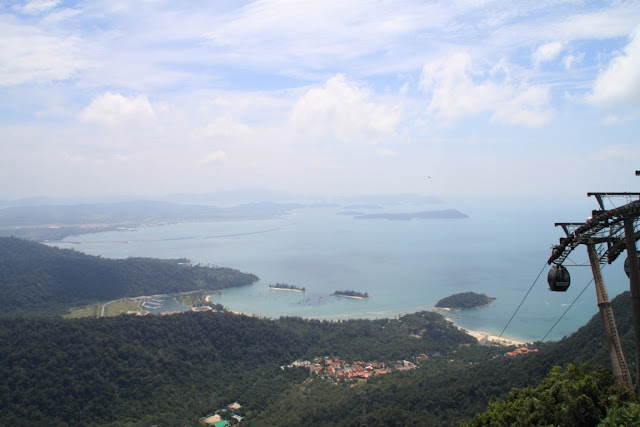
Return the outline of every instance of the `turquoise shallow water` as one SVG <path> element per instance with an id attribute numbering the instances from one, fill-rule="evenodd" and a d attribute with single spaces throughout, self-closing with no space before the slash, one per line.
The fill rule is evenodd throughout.
<path id="1" fill-rule="evenodd" d="M 146 227 L 133 231 L 118 231 L 69 237 L 55 246 L 71 248 L 90 254 L 113 258 L 136 256 L 167 258 L 186 257 L 197 263 L 231 267 L 256 274 L 262 279 L 254 285 L 224 290 L 211 299 L 235 311 L 270 317 L 293 316 L 324 319 L 389 317 L 420 310 L 432 310 L 439 299 L 457 292 L 475 291 L 497 298 L 491 306 L 449 314 L 457 325 L 498 335 L 539 273 L 543 273 L 504 335 L 515 339 L 529 341 L 540 340 L 592 277 L 588 267 L 571 268 L 572 286 L 565 295 L 547 291 L 546 268 L 550 245 L 561 235 L 552 223 L 565 218 L 518 205 L 510 208 L 490 209 L 470 206 L 460 210 L 470 215 L 469 219 L 392 221 L 383 219 L 359 220 L 340 214 L 341 208 L 300 208 L 284 218 L 250 221 L 198 222 Z M 558 339 L 574 331 L 596 313 L 595 293 L 590 287 L 550 335 L 549 339 Z M 629 287 L 620 265 L 606 267 L 604 272 L 611 298 Z M 347 289 L 367 292 L 373 297 L 367 301 L 330 296 L 334 291 Z M 283 282 L 307 288 L 305 293 L 268 290 L 269 283 Z M 383 208 L 384 212 L 412 212 L 434 208 L 430 205 Z M 574 262 L 586 264 L 586 251 L 577 249 Z"/>

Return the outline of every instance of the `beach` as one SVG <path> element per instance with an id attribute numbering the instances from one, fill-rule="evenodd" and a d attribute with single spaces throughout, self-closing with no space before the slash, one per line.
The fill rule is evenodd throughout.
<path id="1" fill-rule="evenodd" d="M 304 290 L 295 288 L 285 288 L 271 287 L 271 286 L 267 288 L 270 290 L 285 291 L 289 291 L 302 293 L 305 292 Z"/>
<path id="2" fill-rule="evenodd" d="M 486 339 L 486 342 L 490 343 L 494 343 L 506 346 L 512 346 L 510 345 L 521 346 L 526 346 L 528 343 L 513 339 L 509 337 L 493 335 L 482 331 L 477 331 L 468 329 L 455 324 L 451 318 L 445 317 L 446 320 L 451 323 L 459 329 L 465 332 L 475 338 L 480 342 Z"/>

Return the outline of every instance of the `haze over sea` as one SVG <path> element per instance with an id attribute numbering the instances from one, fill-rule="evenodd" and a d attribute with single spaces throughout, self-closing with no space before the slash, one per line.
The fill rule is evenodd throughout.
<path id="1" fill-rule="evenodd" d="M 229 267 L 256 274 L 262 279 L 254 285 L 223 290 L 211 298 L 232 310 L 269 317 L 292 316 L 321 319 L 382 318 L 423 310 L 432 310 L 439 299 L 458 292 L 475 291 L 496 298 L 492 305 L 478 309 L 449 313 L 455 324 L 468 329 L 499 335 L 540 272 L 541 276 L 503 336 L 522 341 L 540 340 L 591 280 L 591 271 L 587 266 L 570 268 L 573 283 L 567 293 L 550 293 L 546 284 L 547 265 L 551 244 L 556 243 L 562 232 L 554 227 L 554 222 L 584 220 L 590 211 L 581 206 L 560 205 L 560 209 L 521 200 L 499 206 L 485 201 L 459 203 L 453 207 L 470 216 L 466 219 L 360 220 L 340 213 L 355 210 L 365 213 L 413 212 L 446 208 L 438 205 L 382 206 L 378 208 L 321 207 L 297 209 L 283 217 L 261 220 L 177 223 L 168 225 L 143 227 L 133 231 L 115 231 L 69 237 L 55 245 L 109 258 L 144 257 L 173 258 L 186 257 L 197 263 Z M 592 283 L 546 339 L 558 339 L 573 332 L 598 311 Z M 628 281 L 622 270 L 624 255 L 614 265 L 605 267 L 603 273 L 611 298 L 628 288 Z M 330 296 L 334 291 L 347 289 L 370 293 L 370 300 L 357 300 Z M 306 293 L 270 291 L 268 285 L 277 282 L 306 287 Z M 587 264 L 586 250 L 578 248 L 571 260 L 578 264 Z"/>

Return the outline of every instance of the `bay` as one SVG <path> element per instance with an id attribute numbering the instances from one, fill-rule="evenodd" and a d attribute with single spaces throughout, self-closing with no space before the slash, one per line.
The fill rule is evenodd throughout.
<path id="1" fill-rule="evenodd" d="M 338 207 L 296 209 L 289 215 L 273 219 L 241 221 L 194 222 L 142 227 L 135 230 L 106 232 L 69 237 L 53 245 L 111 258 L 139 257 L 176 258 L 187 257 L 194 263 L 230 267 L 259 275 L 260 281 L 252 285 L 224 290 L 211 294 L 211 299 L 234 311 L 267 317 L 296 316 L 321 319 L 384 318 L 422 310 L 432 310 L 438 300 L 454 293 L 472 291 L 486 294 L 497 299 L 491 306 L 446 314 L 459 326 L 498 335 L 505 329 L 503 336 L 520 341 L 541 340 L 582 290 L 586 290 L 548 336 L 547 340 L 566 336 L 585 323 L 597 310 L 590 269 L 584 266 L 571 268 L 572 286 L 567 293 L 552 293 L 547 290 L 546 275 L 550 247 L 562 233 L 552 223 L 566 219 L 556 211 L 520 202 L 498 206 L 468 203 L 459 210 L 471 216 L 465 219 L 357 220 Z M 629 287 L 619 261 L 603 270 L 611 298 Z M 346 289 L 369 293 L 372 299 L 360 300 L 330 296 L 334 291 Z M 305 293 L 269 290 L 267 285 L 280 282 L 307 288 Z M 417 212 L 434 206 L 383 206 L 383 212 Z M 578 249 L 572 262 L 586 265 L 586 252 Z M 520 304 L 517 314 L 511 318 Z"/>

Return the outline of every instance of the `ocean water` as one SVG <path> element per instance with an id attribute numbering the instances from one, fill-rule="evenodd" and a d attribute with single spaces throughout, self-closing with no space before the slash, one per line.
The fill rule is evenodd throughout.
<path id="1" fill-rule="evenodd" d="M 565 294 L 548 292 L 546 277 L 550 247 L 563 233 L 552 224 L 569 219 L 554 210 L 521 203 L 500 206 L 470 205 L 457 208 L 471 217 L 464 219 L 418 219 L 403 221 L 380 219 L 358 220 L 348 215 L 341 215 L 342 208 L 303 208 L 281 218 L 262 220 L 178 223 L 169 225 L 142 227 L 133 231 L 117 231 L 73 236 L 53 245 L 111 258 L 123 258 L 135 256 L 166 258 L 186 257 L 197 263 L 229 267 L 256 274 L 262 279 L 253 285 L 223 290 L 212 294 L 212 301 L 220 303 L 231 310 L 268 317 L 297 316 L 322 319 L 381 318 L 423 310 L 432 310 L 439 299 L 458 292 L 473 291 L 497 298 L 489 307 L 447 313 L 458 326 L 497 335 L 501 333 L 520 304 L 521 306 L 504 333 L 505 337 L 525 341 L 539 340 L 547 334 L 552 326 L 583 289 L 588 288 L 546 339 L 558 339 L 573 332 L 597 312 L 596 299 L 588 266 L 570 267 L 572 286 Z M 603 270 L 611 299 L 629 287 L 620 262 Z M 370 293 L 371 299 L 359 300 L 330 296 L 334 291 L 347 289 Z M 437 209 L 433 206 L 391 206 L 367 212 L 410 212 Z M 268 284 L 282 282 L 306 288 L 305 293 L 268 290 Z M 577 248 L 570 261 L 580 265 L 587 265 L 586 248 Z M 525 300 L 527 290 L 535 284 Z"/>

